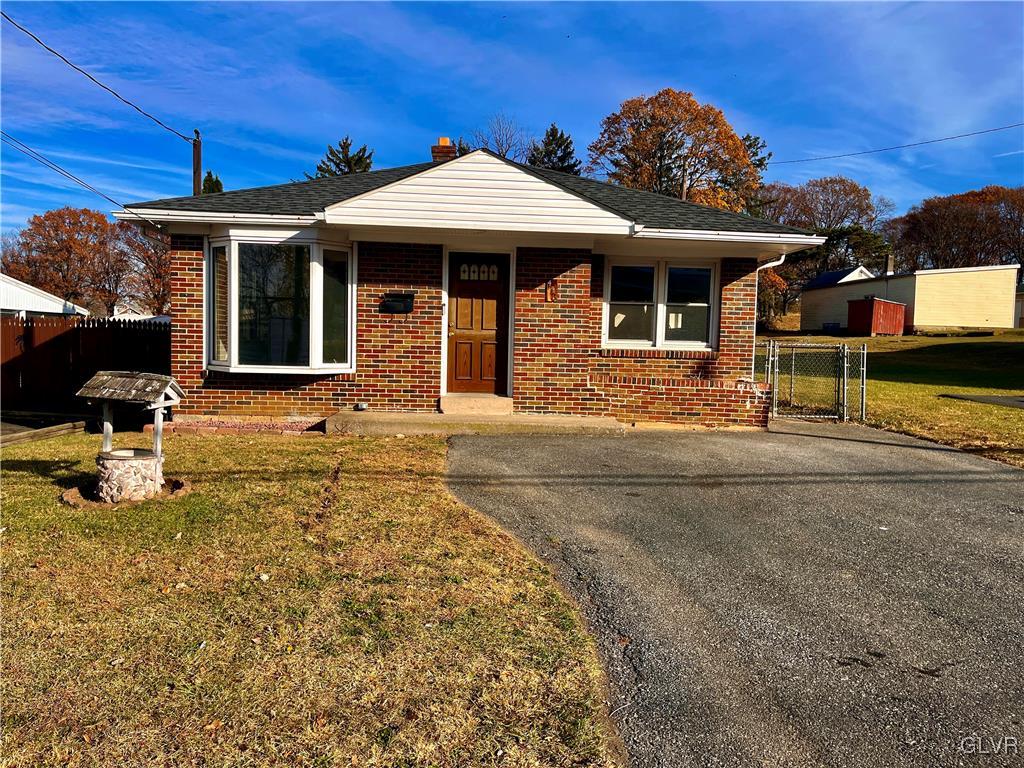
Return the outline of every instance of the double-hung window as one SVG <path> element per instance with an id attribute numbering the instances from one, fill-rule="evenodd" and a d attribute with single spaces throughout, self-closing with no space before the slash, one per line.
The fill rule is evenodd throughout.
<path id="1" fill-rule="evenodd" d="M 355 327 L 355 261 L 350 247 L 312 240 L 260 238 L 211 238 L 207 274 L 207 349 L 210 368 L 235 372 L 325 373 L 354 371 Z"/>
<path id="2" fill-rule="evenodd" d="M 603 345 L 612 348 L 652 348 L 711 349 L 716 343 L 717 307 L 717 265 L 713 263 L 700 263 L 659 260 L 646 261 L 609 259 L 605 271 L 605 293 L 603 331 Z"/>

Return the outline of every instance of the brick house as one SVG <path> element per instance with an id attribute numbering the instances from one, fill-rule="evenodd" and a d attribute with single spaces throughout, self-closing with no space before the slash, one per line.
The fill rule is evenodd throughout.
<path id="1" fill-rule="evenodd" d="M 620 419 L 689 422 L 713 426 L 766 424 L 768 399 L 752 381 L 757 267 L 822 241 L 802 230 L 584 178 L 514 163 L 482 149 L 459 157 L 444 138 L 432 150 L 433 162 L 367 173 L 214 194 L 137 203 L 114 215 L 129 221 L 142 216 L 166 226 L 172 238 L 172 373 L 185 392 L 178 417 L 320 417 L 363 403 L 376 410 L 434 411 L 468 403 L 501 411 L 615 416 Z"/>

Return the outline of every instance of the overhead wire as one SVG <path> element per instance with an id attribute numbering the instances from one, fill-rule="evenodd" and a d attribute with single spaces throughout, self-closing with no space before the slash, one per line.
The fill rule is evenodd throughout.
<path id="1" fill-rule="evenodd" d="M 1006 130 L 1018 127 L 1024 126 L 1024 121 L 1015 124 L 945 137 L 889 147 L 839 154 L 800 159 L 773 161 L 769 161 L 768 165 L 789 164 L 829 160 L 890 151 L 926 145 Z"/>
<path id="2" fill-rule="evenodd" d="M 133 102 L 99 80 L 86 70 L 70 61 L 67 57 L 48 45 L 32 32 L 14 20 L 5 12 L 0 11 L 0 16 L 29 37 L 42 47 L 53 55 L 125 104 L 166 130 L 191 144 L 197 140 L 178 131 Z"/>
<path id="3" fill-rule="evenodd" d="M 36 150 L 5 131 L 0 130 L 0 139 L 9 146 L 71 181 L 78 184 L 93 193 L 101 197 L 141 220 L 160 230 L 160 226 L 151 220 L 125 207 L 124 205 L 53 161 L 47 158 Z"/>

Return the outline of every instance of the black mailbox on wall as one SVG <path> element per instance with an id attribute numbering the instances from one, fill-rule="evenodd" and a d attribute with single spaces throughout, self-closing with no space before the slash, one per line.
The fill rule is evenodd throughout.
<path id="1" fill-rule="evenodd" d="M 390 292 L 384 294 L 379 306 L 379 311 L 383 314 L 408 314 L 413 311 L 415 292 Z"/>

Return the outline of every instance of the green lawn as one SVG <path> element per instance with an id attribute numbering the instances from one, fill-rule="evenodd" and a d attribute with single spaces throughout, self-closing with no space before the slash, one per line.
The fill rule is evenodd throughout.
<path id="1" fill-rule="evenodd" d="M 868 423 L 883 428 L 925 438 L 1024 467 L 1024 410 L 952 399 L 944 396 L 951 394 L 1003 394 L 1024 392 L 1024 331 L 1008 331 L 989 336 L 918 336 L 862 338 L 817 336 L 777 335 L 788 341 L 844 343 L 857 347 L 863 342 L 868 344 Z"/>
<path id="2" fill-rule="evenodd" d="M 2 457 L 3 581 L 2 761 L 9 766 L 353 765 L 370 766 L 604 766 L 619 754 L 605 722 L 600 666 L 577 611 L 556 585 L 551 572 L 490 521 L 455 501 L 442 484 L 446 444 L 440 439 L 169 436 L 167 474 L 190 478 L 195 491 L 187 497 L 113 509 L 75 510 L 58 503 L 60 490 L 81 483 L 94 472 L 98 436 L 77 435 L 8 448 Z M 142 435 L 119 434 L 118 445 L 146 445 Z"/>

